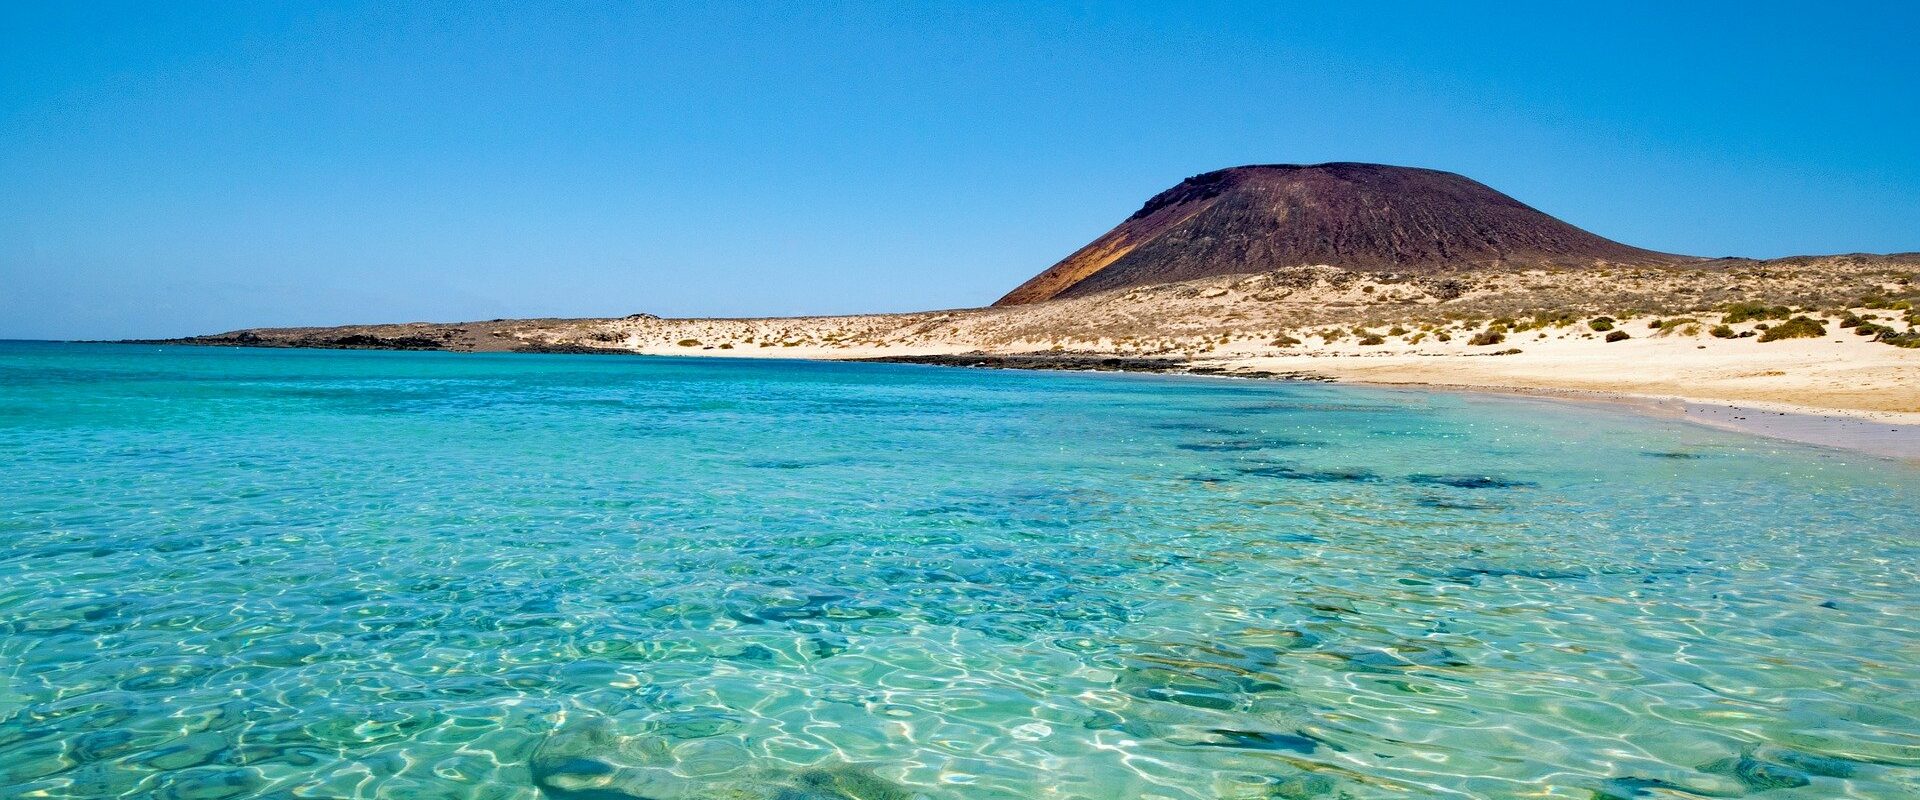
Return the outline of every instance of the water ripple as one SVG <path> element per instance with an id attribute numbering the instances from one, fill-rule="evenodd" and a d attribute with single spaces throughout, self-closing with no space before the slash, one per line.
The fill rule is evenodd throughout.
<path id="1" fill-rule="evenodd" d="M 0 724 L 0 795 L 24 797 L 891 800 L 916 798 L 1911 797 L 1920 794 L 1920 478 L 1909 468 L 1606 412 L 1329 386 L 835 365 L 584 357 L 300 352 L 0 344 Z"/>

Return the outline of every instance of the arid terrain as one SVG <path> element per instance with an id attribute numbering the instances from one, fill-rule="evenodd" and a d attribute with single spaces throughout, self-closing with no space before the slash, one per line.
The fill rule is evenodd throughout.
<path id="1" fill-rule="evenodd" d="M 902 314 L 751 319 L 663 319 L 642 314 L 612 319 L 556 319 L 252 329 L 184 340 L 198 344 L 471 351 L 614 352 L 693 356 L 911 360 L 990 366 L 1121 369 L 1257 376 L 1317 377 L 1373 383 L 1584 392 L 1731 402 L 1760 407 L 1853 414 L 1910 424 L 1920 420 L 1920 345 L 1913 306 L 1920 298 L 1920 254 L 1707 262 L 1703 266 L 1491 271 L 1406 277 L 1317 266 L 1212 278 L 1025 305 Z"/>
<path id="2" fill-rule="evenodd" d="M 1136 214 L 985 308 L 872 315 L 745 319 L 665 319 L 642 313 L 612 319 L 541 319 L 252 329 L 177 341 L 211 345 L 473 351 L 609 352 L 669 355 L 901 361 L 962 366 L 1174 372 L 1526 392 L 1665 403 L 1679 413 L 1710 413 L 1733 425 L 1762 413 L 1834 415 L 1912 440 L 1895 450 L 1920 454 L 1920 335 L 1920 253 L 1802 257 L 1768 260 L 1702 258 L 1643 250 L 1581 230 L 1462 175 L 1369 163 L 1239 166 L 1191 177 L 1149 199 Z M 1702 411 L 1686 402 L 1733 404 Z"/>

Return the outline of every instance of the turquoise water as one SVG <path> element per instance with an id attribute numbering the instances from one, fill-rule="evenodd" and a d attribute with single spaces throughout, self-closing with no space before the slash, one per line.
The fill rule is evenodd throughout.
<path id="1" fill-rule="evenodd" d="M 901 798 L 1920 797 L 1920 472 L 1908 466 L 1604 411 L 1514 400 L 1299 384 L 750 361 L 289 351 L 7 343 L 0 355 L 0 797 L 887 799 Z"/>

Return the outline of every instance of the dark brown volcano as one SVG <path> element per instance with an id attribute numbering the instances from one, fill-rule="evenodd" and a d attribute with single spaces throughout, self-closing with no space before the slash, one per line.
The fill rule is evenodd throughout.
<path id="1" fill-rule="evenodd" d="M 1119 288 L 1319 264 L 1366 271 L 1425 272 L 1497 266 L 1589 266 L 1602 263 L 1642 265 L 1679 263 L 1695 259 L 1631 247 L 1581 230 L 1461 175 L 1434 170 L 1359 163 L 1332 163 L 1315 165 L 1261 165 L 1230 168 L 1195 176 L 1156 196 L 1117 227 L 1001 298 L 995 306 L 1016 305 Z"/>

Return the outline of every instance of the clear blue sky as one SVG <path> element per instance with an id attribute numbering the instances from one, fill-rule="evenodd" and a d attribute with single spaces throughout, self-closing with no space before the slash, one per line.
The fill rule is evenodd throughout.
<path id="1" fill-rule="evenodd" d="M 1754 256 L 1920 248 L 1920 13 L 1899 4 L 1515 4 L 1479 12 L 1456 4 L 1060 4 L 666 4 L 184 3 L 0 3 L 0 338 L 168 336 L 262 325 L 627 314 L 746 315 L 904 310 L 984 304 L 1116 223 L 1153 193 L 1197 172 L 1243 163 L 1373 161 L 1456 170 L 1601 235 L 1669 252 Z"/>

